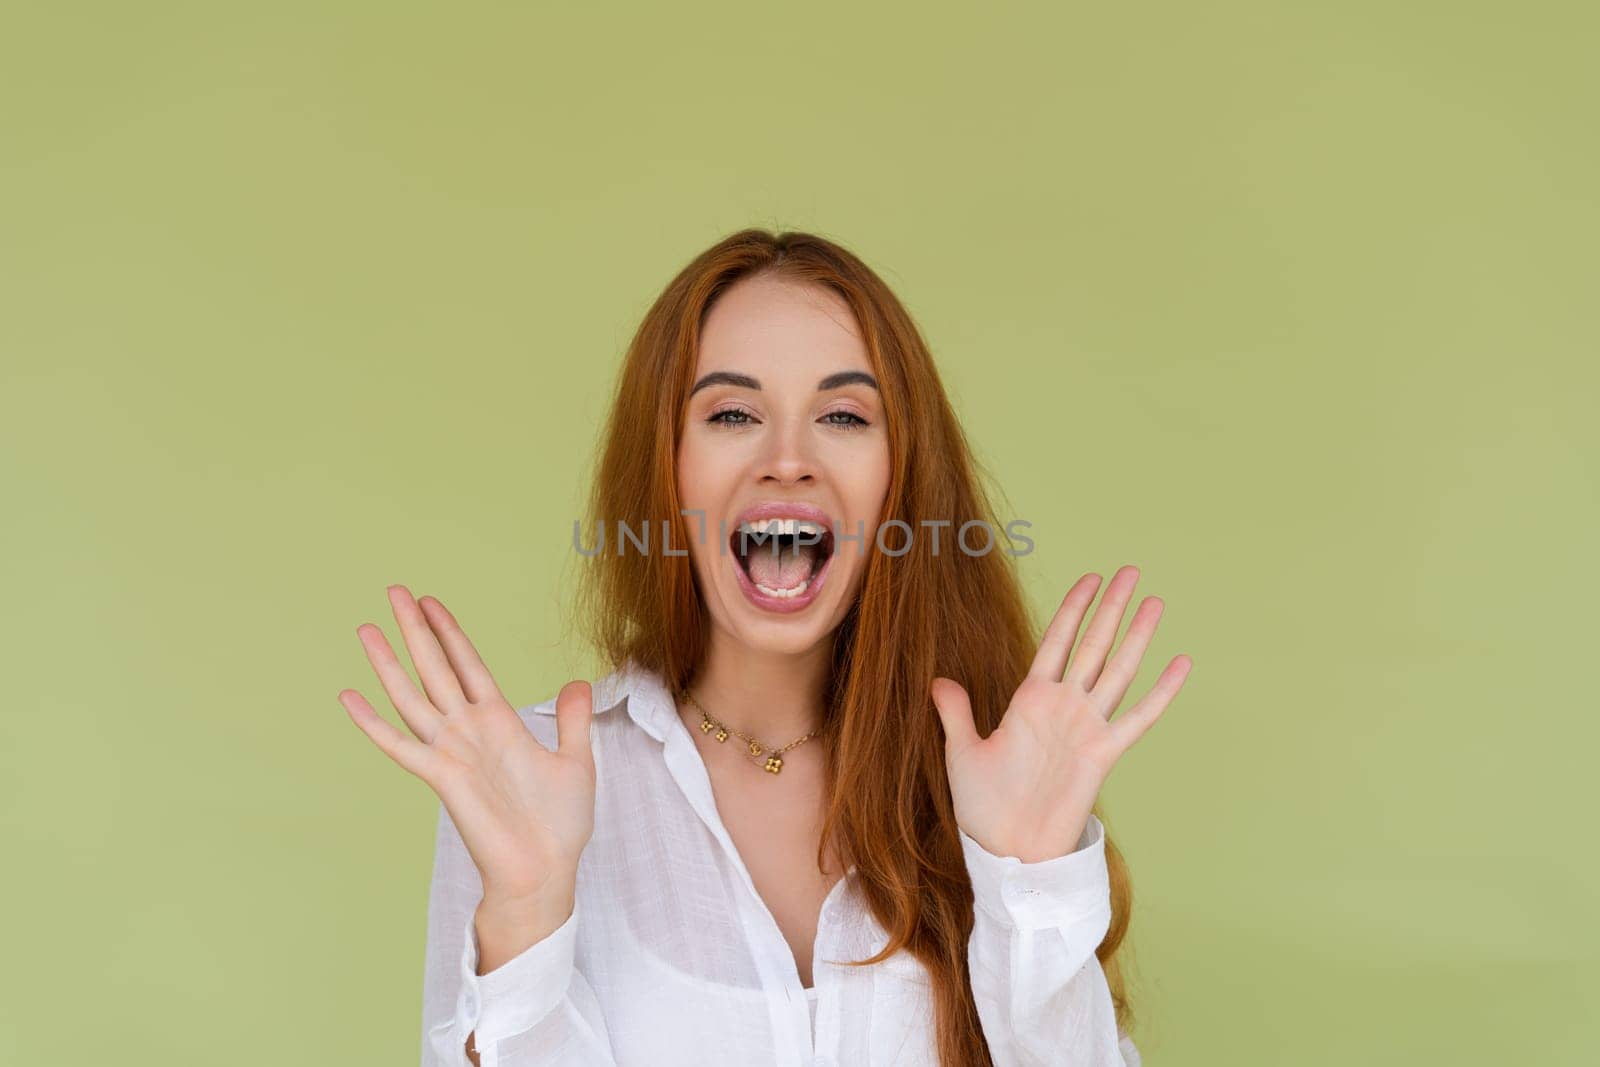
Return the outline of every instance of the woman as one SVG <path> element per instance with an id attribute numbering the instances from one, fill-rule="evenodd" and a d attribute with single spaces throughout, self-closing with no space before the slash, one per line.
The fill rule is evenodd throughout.
<path id="1" fill-rule="evenodd" d="M 922 337 L 886 285 L 855 256 L 816 235 L 745 230 L 718 243 L 684 268 L 650 309 L 626 357 L 593 488 L 582 607 L 612 672 L 594 686 L 575 680 L 545 703 L 515 710 L 441 602 L 391 586 L 391 606 L 425 692 L 419 692 L 376 625 L 357 629 L 371 663 L 410 732 L 391 726 L 353 689 L 339 695 L 357 727 L 442 800 L 428 920 L 423 1064 L 900 1065 L 1138 1064 L 1115 953 L 1129 924 L 1127 874 L 1096 813 L 1096 796 L 1115 763 L 1161 714 L 1188 675 L 1189 657 L 1175 657 L 1146 696 L 1115 716 L 1163 609 L 1147 596 L 1108 659 L 1139 574 L 1122 567 L 1078 641 L 1099 575 L 1075 582 L 1036 645 L 1012 560 Z"/>

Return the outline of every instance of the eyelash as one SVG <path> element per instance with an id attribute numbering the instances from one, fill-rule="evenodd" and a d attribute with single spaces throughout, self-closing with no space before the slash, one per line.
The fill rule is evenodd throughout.
<path id="1" fill-rule="evenodd" d="M 748 422 L 742 421 L 734 422 L 723 417 L 729 415 L 742 415 L 746 420 L 754 417 L 742 408 L 727 408 L 714 413 L 707 418 L 707 423 L 725 426 L 735 426 L 748 425 Z M 852 412 L 840 410 L 827 413 L 824 418 L 839 415 L 847 416 L 852 421 L 841 423 L 836 422 L 830 424 L 846 429 L 860 429 L 871 425 L 867 420 Z"/>

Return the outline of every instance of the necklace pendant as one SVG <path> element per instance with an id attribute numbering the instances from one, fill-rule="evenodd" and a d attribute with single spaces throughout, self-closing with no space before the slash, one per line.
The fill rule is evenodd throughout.
<path id="1" fill-rule="evenodd" d="M 776 774 L 780 773 L 783 761 L 780 757 L 770 757 L 766 760 L 765 769 L 771 773 Z"/>
<path id="2" fill-rule="evenodd" d="M 703 733 L 710 733 L 713 728 L 713 723 L 707 718 L 703 718 L 699 726 Z"/>
<path id="3" fill-rule="evenodd" d="M 714 736 L 716 741 L 720 742 L 724 742 L 729 735 L 727 730 L 722 728 L 718 728 Z"/>
<path id="4" fill-rule="evenodd" d="M 762 746 L 757 742 L 753 741 L 749 743 L 749 750 L 751 755 L 758 757 L 762 754 Z"/>

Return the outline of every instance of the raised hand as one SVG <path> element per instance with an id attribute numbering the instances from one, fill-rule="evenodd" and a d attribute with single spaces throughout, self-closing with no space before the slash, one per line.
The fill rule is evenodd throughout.
<path id="1" fill-rule="evenodd" d="M 1099 575 L 1086 574 L 1071 587 L 1047 628 L 1026 678 L 1016 691 L 999 725 L 984 739 L 977 734 L 966 689 L 950 678 L 935 678 L 930 691 L 945 732 L 947 769 L 958 826 L 991 853 L 1037 863 L 1075 851 L 1100 789 L 1119 758 L 1154 724 L 1184 683 L 1193 662 L 1185 655 L 1174 657 L 1145 696 L 1115 718 L 1111 718 L 1137 672 L 1164 605 L 1156 596 L 1142 601 L 1116 654 L 1106 661 L 1140 573 L 1128 565 L 1117 571 L 1069 667 L 1068 660 L 1083 617 L 1099 586 Z"/>
<path id="2" fill-rule="evenodd" d="M 595 770 L 589 737 L 592 691 L 588 682 L 572 681 L 557 696 L 558 748 L 549 751 L 534 737 L 501 692 L 452 613 L 433 597 L 416 601 L 404 586 L 394 585 L 387 592 L 405 644 L 426 693 L 419 692 L 378 626 L 365 623 L 356 630 L 377 676 L 410 733 L 391 725 L 354 689 L 341 690 L 338 698 L 356 725 L 393 761 L 427 783 L 440 798 L 478 869 L 484 889 L 480 923 L 486 907 L 501 921 L 515 915 L 554 928 L 569 914 L 579 857 L 594 830 Z"/>

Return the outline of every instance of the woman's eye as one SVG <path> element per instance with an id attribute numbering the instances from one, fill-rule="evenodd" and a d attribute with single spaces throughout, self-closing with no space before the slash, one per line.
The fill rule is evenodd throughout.
<path id="1" fill-rule="evenodd" d="M 754 417 L 746 410 L 734 408 L 715 412 L 706 419 L 707 423 L 726 426 L 740 426 L 752 424 Z M 823 415 L 822 420 L 828 424 L 848 428 L 866 427 L 870 424 L 867 420 L 852 412 L 846 411 L 836 411 Z"/>

